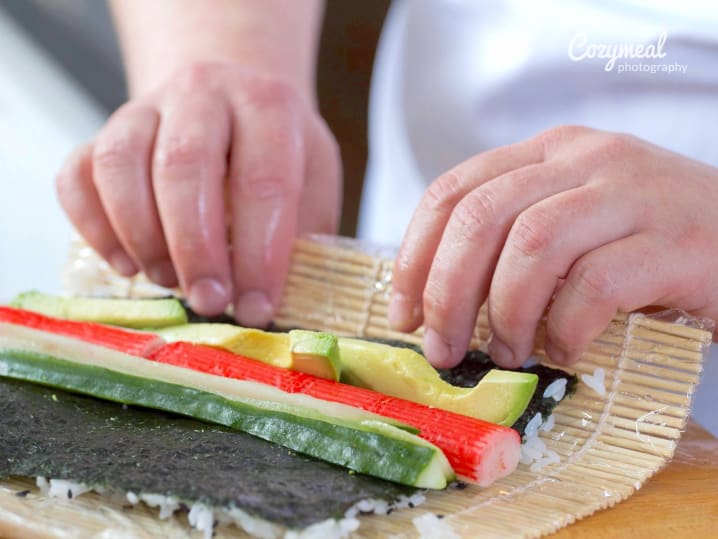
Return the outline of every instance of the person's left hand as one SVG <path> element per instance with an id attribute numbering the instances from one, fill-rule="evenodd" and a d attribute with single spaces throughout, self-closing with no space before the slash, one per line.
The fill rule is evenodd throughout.
<path id="1" fill-rule="evenodd" d="M 718 319 L 718 185 L 718 170 L 626 135 L 575 127 L 557 127 L 527 141 L 479 154 L 438 178 L 428 189 L 412 219 L 394 267 L 390 321 L 395 330 L 410 331 L 425 323 L 424 350 L 430 362 L 439 367 L 450 367 L 460 362 L 470 341 L 480 305 L 488 298 L 488 312 L 492 335 L 488 348 L 493 360 L 505 367 L 518 367 L 531 355 L 536 327 L 548 306 L 546 351 L 556 363 L 575 362 L 589 343 L 606 327 L 617 311 L 629 312 L 651 304 L 681 308 L 698 315 Z"/>

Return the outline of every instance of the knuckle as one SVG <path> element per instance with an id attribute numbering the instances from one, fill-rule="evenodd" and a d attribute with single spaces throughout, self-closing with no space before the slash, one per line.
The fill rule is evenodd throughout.
<path id="1" fill-rule="evenodd" d="M 158 112 L 153 108 L 143 103 L 131 102 L 119 108 L 111 117 L 94 142 L 92 149 L 92 161 L 97 167 L 113 169 L 135 164 L 146 156 L 151 144 L 148 128 L 156 123 Z"/>
<path id="2" fill-rule="evenodd" d="M 203 140 L 193 136 L 181 135 L 172 135 L 161 141 L 155 151 L 154 164 L 156 168 L 156 172 L 160 174 L 201 164 L 208 161 L 210 157 L 209 153 Z"/>
<path id="3" fill-rule="evenodd" d="M 203 253 L 207 246 L 206 243 L 196 236 L 188 234 L 183 236 L 170 239 L 173 258 L 178 261 L 192 261 L 197 259 L 197 253 Z"/>
<path id="4" fill-rule="evenodd" d="M 254 200 L 273 200 L 297 193 L 300 189 L 297 181 L 289 175 L 249 175 L 240 182 L 242 191 Z"/>
<path id="5" fill-rule="evenodd" d="M 610 302 L 616 293 L 617 289 L 617 284 L 608 270 L 597 266 L 593 264 L 587 259 L 580 259 L 574 266 L 569 275 L 567 281 L 571 286 L 574 292 L 580 296 L 587 303 L 603 303 Z"/>
<path id="6" fill-rule="evenodd" d="M 255 77 L 247 81 L 246 90 L 249 98 L 252 103 L 265 106 L 283 108 L 289 109 L 295 107 L 299 98 L 295 89 L 289 82 L 279 78 L 262 76 L 263 77 Z"/>
<path id="7" fill-rule="evenodd" d="M 546 327 L 547 335 L 554 344 L 562 350 L 569 351 L 575 350 L 579 345 L 576 331 L 573 325 L 568 321 L 555 316 L 549 316 Z"/>
<path id="8" fill-rule="evenodd" d="M 450 209 L 455 205 L 457 197 L 460 197 L 462 181 L 459 175 L 454 169 L 443 174 L 430 184 L 425 194 L 424 201 L 424 207 L 429 210 L 435 212 L 440 212 L 444 210 Z"/>
<path id="9" fill-rule="evenodd" d="M 407 296 L 409 295 L 406 289 L 410 288 L 406 282 L 405 284 L 406 277 L 411 271 L 414 266 L 414 259 L 415 259 L 413 250 L 405 245 L 402 245 L 395 259 L 393 270 L 392 279 L 393 290 Z"/>
<path id="10" fill-rule="evenodd" d="M 544 147 L 546 154 L 560 145 L 574 140 L 592 131 L 590 128 L 577 125 L 560 125 L 541 132 L 538 137 Z"/>
<path id="11" fill-rule="evenodd" d="M 532 258 L 536 258 L 550 249 L 554 241 L 554 237 L 552 221 L 543 211 L 534 210 L 529 213 L 522 213 L 515 221 L 510 233 L 509 243 L 525 257 Z"/>
<path id="12" fill-rule="evenodd" d="M 493 330 L 504 337 L 521 334 L 524 326 L 524 321 L 521 315 L 521 309 L 512 308 L 509 302 L 501 302 L 489 301 L 488 307 L 490 323 Z"/>
<path id="13" fill-rule="evenodd" d="M 218 65 L 208 62 L 193 62 L 179 70 L 172 80 L 172 84 L 175 89 L 186 92 L 192 92 L 200 89 L 204 89 L 208 87 L 213 79 L 213 75 Z"/>
<path id="14" fill-rule="evenodd" d="M 430 280 L 425 287 L 422 297 L 422 303 L 425 315 L 437 321 L 443 321 L 448 319 L 451 312 L 451 308 L 447 301 L 448 296 L 440 286 Z"/>
<path id="15" fill-rule="evenodd" d="M 94 164 L 101 169 L 114 169 L 126 167 L 129 164 L 136 162 L 144 149 L 139 141 L 129 133 L 117 132 L 106 132 L 99 136 L 94 146 L 93 157 Z"/>
<path id="16" fill-rule="evenodd" d="M 628 134 L 618 133 L 608 133 L 601 136 L 599 141 L 594 145 L 594 151 L 603 159 L 607 159 L 620 158 L 633 152 L 635 148 L 637 139 Z"/>
<path id="17" fill-rule="evenodd" d="M 474 238 L 486 230 L 493 229 L 497 226 L 497 212 L 496 199 L 490 189 L 484 187 L 474 191 L 462 199 L 456 207 L 452 217 L 462 231 L 462 235 L 468 239 Z"/>

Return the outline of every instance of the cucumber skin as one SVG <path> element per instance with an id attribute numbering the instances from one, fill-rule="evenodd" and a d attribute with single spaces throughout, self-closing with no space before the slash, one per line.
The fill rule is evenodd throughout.
<path id="1" fill-rule="evenodd" d="M 57 296 L 34 290 L 30 290 L 19 294 L 10 302 L 10 306 L 37 312 L 50 316 L 72 320 L 95 322 L 135 329 L 157 328 L 187 323 L 187 314 L 181 302 L 174 298 L 143 299 L 76 297 Z"/>
<path id="2" fill-rule="evenodd" d="M 98 367 L 74 364 L 69 361 L 27 351 L 2 349 L 0 353 L 0 375 L 84 394 L 121 403 L 147 407 L 177 413 L 240 430 L 291 449 L 366 474 L 415 487 L 418 478 L 431 461 L 437 449 L 413 444 L 375 433 L 273 410 L 266 410 L 204 391 L 165 382 L 137 377 Z"/>

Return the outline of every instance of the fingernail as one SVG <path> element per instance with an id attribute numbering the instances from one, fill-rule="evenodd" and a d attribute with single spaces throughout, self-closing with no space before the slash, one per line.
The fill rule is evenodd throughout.
<path id="1" fill-rule="evenodd" d="M 423 350 L 426 358 L 432 365 L 438 368 L 449 368 L 454 366 L 457 362 L 454 351 L 451 345 L 446 342 L 434 329 L 427 328 L 424 335 Z"/>
<path id="2" fill-rule="evenodd" d="M 172 262 L 168 260 L 164 260 L 153 265 L 147 269 L 147 275 L 150 280 L 162 286 L 171 287 L 177 285 L 177 276 Z"/>
<path id="3" fill-rule="evenodd" d="M 514 355 L 511 349 L 502 341 L 494 335 L 493 335 L 488 345 L 489 355 L 494 362 L 500 366 L 509 367 L 513 366 L 514 359 Z"/>
<path id="4" fill-rule="evenodd" d="M 193 310 L 202 315 L 209 316 L 220 314 L 225 310 L 230 301 L 227 288 L 218 281 L 210 278 L 202 278 L 192 283 L 189 289 L 188 300 Z"/>
<path id="5" fill-rule="evenodd" d="M 273 307 L 267 296 L 263 292 L 257 291 L 251 291 L 243 294 L 237 301 L 235 308 L 235 317 L 240 324 L 252 327 L 265 327 L 269 325 L 273 317 Z"/>
<path id="6" fill-rule="evenodd" d="M 124 276 L 128 277 L 134 275 L 139 270 L 135 264 L 123 250 L 117 250 L 109 256 L 109 263 L 117 272 Z"/>
<path id="7" fill-rule="evenodd" d="M 393 292 L 388 312 L 388 320 L 391 328 L 400 331 L 407 330 L 412 325 L 415 311 L 411 302 L 402 294 L 398 292 Z"/>

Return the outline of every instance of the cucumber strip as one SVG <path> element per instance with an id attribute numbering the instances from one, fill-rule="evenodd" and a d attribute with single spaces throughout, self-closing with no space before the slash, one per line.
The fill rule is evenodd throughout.
<path id="1" fill-rule="evenodd" d="M 90 321 L 137 329 L 165 327 L 187 323 L 187 313 L 179 300 L 174 298 L 144 299 L 143 300 L 118 298 L 74 297 L 57 296 L 33 290 L 19 294 L 12 300 L 11 306 L 41 313 L 49 316 L 80 321 Z"/>
<path id="2" fill-rule="evenodd" d="M 325 417 L 315 410 L 279 403 L 266 402 L 250 397 L 233 396 L 176 383 L 173 376 L 151 377 L 109 367 L 118 357 L 105 361 L 107 354 L 149 364 L 146 370 L 169 374 L 186 369 L 158 364 L 95 346 L 25 328 L 0 324 L 0 375 L 38 383 L 119 402 L 155 408 L 182 414 L 241 430 L 300 452 L 377 477 L 422 488 L 444 488 L 454 475 L 444 455 L 438 448 L 411 434 L 374 419 L 350 420 Z M 34 336 L 32 341 L 9 337 L 9 333 L 29 333 Z M 217 378 L 188 370 L 190 376 Z M 95 360 L 77 361 L 76 353 Z M 262 385 L 235 381 L 243 386 Z M 154 365 L 167 368 L 153 370 Z"/>
<path id="3" fill-rule="evenodd" d="M 438 465 L 425 467 L 416 481 L 419 484 L 440 484 L 445 481 L 447 477 L 455 479 L 455 474 L 448 460 L 446 460 Z M 365 421 L 363 425 L 370 423 L 376 432 L 383 433 L 389 436 L 406 441 L 408 443 L 416 443 L 415 436 L 404 431 L 401 431 L 382 422 Z M 431 443 L 424 439 L 419 438 L 419 443 L 429 449 L 435 446 Z"/>

